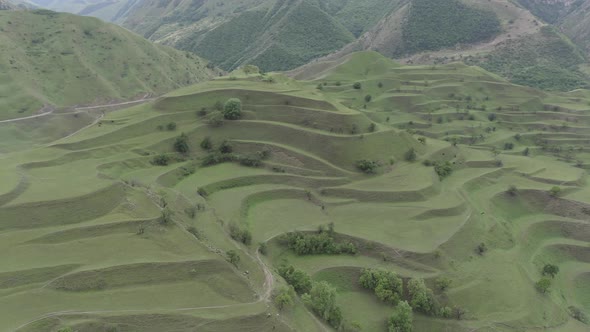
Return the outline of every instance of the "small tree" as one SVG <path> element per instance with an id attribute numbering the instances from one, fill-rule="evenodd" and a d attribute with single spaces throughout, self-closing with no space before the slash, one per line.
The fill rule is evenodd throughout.
<path id="1" fill-rule="evenodd" d="M 304 301 L 312 308 L 314 312 L 325 320 L 333 327 L 337 329 L 342 325 L 343 316 L 340 309 L 336 303 L 336 289 L 328 283 L 324 281 L 314 283 L 310 293 L 304 296 Z"/>
<path id="2" fill-rule="evenodd" d="M 172 131 L 176 130 L 177 126 L 178 125 L 174 122 L 169 122 L 171 123 L 168 123 L 166 127 L 167 127 L 167 130 Z"/>
<path id="3" fill-rule="evenodd" d="M 281 287 L 278 291 L 274 298 L 274 302 L 278 309 L 282 310 L 286 307 L 291 306 L 294 304 L 293 297 L 295 292 L 292 286 L 288 286 L 290 287 Z"/>
<path id="4" fill-rule="evenodd" d="M 511 196 L 516 196 L 516 195 L 518 191 L 517 187 L 514 185 L 510 185 L 507 191 L 507 193 Z"/>
<path id="5" fill-rule="evenodd" d="M 151 162 L 153 164 L 159 166 L 167 166 L 170 161 L 170 157 L 166 155 L 162 154 L 161 154 L 154 157 L 153 158 Z"/>
<path id="6" fill-rule="evenodd" d="M 210 137 L 206 137 L 201 141 L 200 146 L 201 148 L 205 150 L 211 150 L 213 147 L 213 143 Z"/>
<path id="7" fill-rule="evenodd" d="M 268 246 L 266 242 L 260 242 L 259 245 L 259 249 L 258 247 L 259 252 L 263 255 L 266 255 L 268 252 Z"/>
<path id="8" fill-rule="evenodd" d="M 548 277 L 543 277 L 538 281 L 537 281 L 535 285 L 538 291 L 544 294 L 548 292 L 551 286 L 552 282 L 550 278 Z"/>
<path id="9" fill-rule="evenodd" d="M 165 225 L 167 225 L 171 223 L 172 222 L 172 218 L 173 212 L 167 207 L 166 207 L 161 211 L 161 215 L 159 219 L 160 224 Z"/>
<path id="10" fill-rule="evenodd" d="M 479 255 L 482 255 L 488 250 L 486 244 L 482 242 L 477 246 L 476 250 Z"/>
<path id="11" fill-rule="evenodd" d="M 230 142 L 227 141 L 223 141 L 219 148 L 219 152 L 223 153 L 221 154 L 226 154 L 234 152 L 233 151 L 233 147 Z"/>
<path id="12" fill-rule="evenodd" d="M 523 156 L 529 156 L 530 152 L 530 151 L 529 147 L 526 147 L 523 151 L 523 153 L 522 151 Z"/>
<path id="13" fill-rule="evenodd" d="M 559 267 L 555 265 L 551 264 L 547 264 L 543 267 L 542 272 L 542 274 L 545 276 L 549 276 L 552 278 L 554 278 L 556 274 L 557 275 L 559 271 Z"/>
<path id="14" fill-rule="evenodd" d="M 450 279 L 446 277 L 438 277 L 435 282 L 436 286 L 439 290 L 444 291 L 448 289 L 452 283 L 451 279 Z"/>
<path id="15" fill-rule="evenodd" d="M 235 98 L 231 98 L 225 103 L 223 113 L 225 119 L 232 120 L 236 120 L 241 118 L 242 112 L 242 104 L 240 99 Z"/>
<path id="16" fill-rule="evenodd" d="M 186 134 L 184 133 L 183 133 L 175 140 L 174 145 L 174 150 L 180 153 L 185 154 L 189 152 L 188 138 Z"/>
<path id="17" fill-rule="evenodd" d="M 551 188 L 549 192 L 552 197 L 557 197 L 559 196 L 561 192 L 561 188 L 557 186 L 555 186 Z"/>
<path id="18" fill-rule="evenodd" d="M 358 160 L 356 165 L 358 169 L 367 174 L 374 174 L 376 171 L 379 165 L 376 161 L 366 160 L 360 160 L 359 162 Z"/>
<path id="19" fill-rule="evenodd" d="M 410 148 L 405 154 L 405 157 L 406 161 L 412 162 L 416 161 L 417 157 L 417 154 L 415 149 L 414 148 Z"/>
<path id="20" fill-rule="evenodd" d="M 390 317 L 388 323 L 388 332 L 411 332 L 413 328 L 413 318 L 412 309 L 407 301 L 401 301 L 396 307 L 393 314 Z"/>
<path id="21" fill-rule="evenodd" d="M 241 259 L 237 252 L 235 250 L 231 250 L 226 252 L 227 259 L 230 263 L 236 267 L 237 267 Z"/>
<path id="22" fill-rule="evenodd" d="M 356 82 L 353 84 L 353 88 L 359 90 L 363 87 L 362 86 L 360 82 Z"/>

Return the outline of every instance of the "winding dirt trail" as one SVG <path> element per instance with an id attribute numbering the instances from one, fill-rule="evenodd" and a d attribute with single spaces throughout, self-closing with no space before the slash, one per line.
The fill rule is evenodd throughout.
<path id="1" fill-rule="evenodd" d="M 74 108 L 74 111 L 70 112 L 64 112 L 58 114 L 74 114 L 79 113 L 85 111 L 105 108 L 122 106 L 152 101 L 156 99 L 155 97 L 149 97 L 149 95 L 145 95 L 142 99 L 131 101 L 116 103 L 112 103 L 93 106 L 77 107 Z M 20 121 L 37 118 L 44 117 L 55 113 L 55 109 L 51 109 L 50 111 L 44 112 L 40 114 L 30 116 L 18 118 L 5 120 L 0 120 L 0 123 L 7 123 Z"/>

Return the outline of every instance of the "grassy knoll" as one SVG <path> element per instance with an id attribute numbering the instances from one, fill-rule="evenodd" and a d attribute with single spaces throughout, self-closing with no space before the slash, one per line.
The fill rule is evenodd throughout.
<path id="1" fill-rule="evenodd" d="M 81 331 L 117 330 L 121 331 L 204 330 L 325 330 L 325 324 L 303 303 L 306 297 L 281 293 L 286 280 L 277 273 L 287 263 L 315 282 L 325 281 L 335 287 L 336 304 L 343 315 L 343 327 L 386 332 L 386 322 L 397 304 L 380 300 L 375 293 L 357 282 L 363 268 L 377 268 L 397 274 L 406 290 L 398 296 L 413 303 L 408 285 L 413 277 L 423 279 L 440 311 L 426 314 L 414 302 L 414 331 L 500 331 L 544 329 L 565 332 L 586 331 L 588 326 L 578 320 L 590 312 L 587 286 L 590 258 L 587 221 L 590 214 L 590 198 L 587 183 L 589 110 L 590 95 L 582 90 L 572 93 L 550 93 L 514 85 L 481 69 L 460 64 L 437 66 L 401 66 L 373 52 L 354 54 L 337 63 L 316 63 L 318 70 L 293 72 L 300 80 L 274 73 L 262 75 L 242 73 L 179 89 L 152 102 L 106 113 L 95 122 L 89 110 L 87 123 L 62 122 L 63 134 L 44 138 L 39 133 L 50 132 L 63 114 L 49 114 L 47 122 L 0 123 L 0 138 L 18 132 L 26 138 L 16 148 L 7 143 L 0 151 L 0 250 L 6 253 L 0 260 L 0 309 L 14 317 L 9 321 L 0 320 L 0 330 L 55 331 L 68 326 Z M 535 286 L 546 263 L 559 265 L 548 292 L 542 293 Z M 242 106 L 239 119 L 223 119 L 224 101 L 239 97 Z M 281 236 L 299 230 L 300 245 L 313 250 L 298 250 Z M 292 297 L 292 301 L 275 306 L 279 294 Z"/>

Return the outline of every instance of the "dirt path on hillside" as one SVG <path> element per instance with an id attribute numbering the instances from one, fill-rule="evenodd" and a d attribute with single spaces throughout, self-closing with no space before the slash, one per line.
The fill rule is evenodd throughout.
<path id="1" fill-rule="evenodd" d="M 150 97 L 147 94 L 144 98 L 132 101 L 105 104 L 93 106 L 78 107 L 74 107 L 73 111 L 60 113 L 55 113 L 55 109 L 51 108 L 49 111 L 45 112 L 35 115 L 24 117 L 12 119 L 4 120 L 0 120 L 0 123 L 7 123 L 14 122 L 31 119 L 43 117 L 53 114 L 73 114 L 80 113 L 86 111 L 105 108 L 115 107 L 142 103 L 152 101 L 156 99 L 155 97 Z M 45 107 L 40 110 L 46 109 Z"/>

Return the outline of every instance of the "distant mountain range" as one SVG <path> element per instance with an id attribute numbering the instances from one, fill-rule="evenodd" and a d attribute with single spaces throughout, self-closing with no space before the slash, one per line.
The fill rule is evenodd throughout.
<path id="1" fill-rule="evenodd" d="M 194 52 L 226 70 L 232 70 L 244 64 L 254 64 L 268 71 L 293 69 L 321 57 L 337 57 L 357 50 L 375 50 L 387 56 L 409 63 L 443 63 L 460 60 L 479 65 L 519 83 L 549 89 L 563 90 L 588 86 L 590 81 L 586 64 L 590 49 L 590 1 L 586 0 L 385 0 L 247 0 L 220 2 L 216 0 L 180 0 L 172 1 L 150 0 L 29 0 L 36 5 L 55 10 L 93 16 L 121 25 L 155 42 Z M 524 59 L 509 59 L 498 64 L 499 57 L 515 58 L 514 54 L 524 55 Z M 557 53 L 568 61 L 553 61 Z"/>

